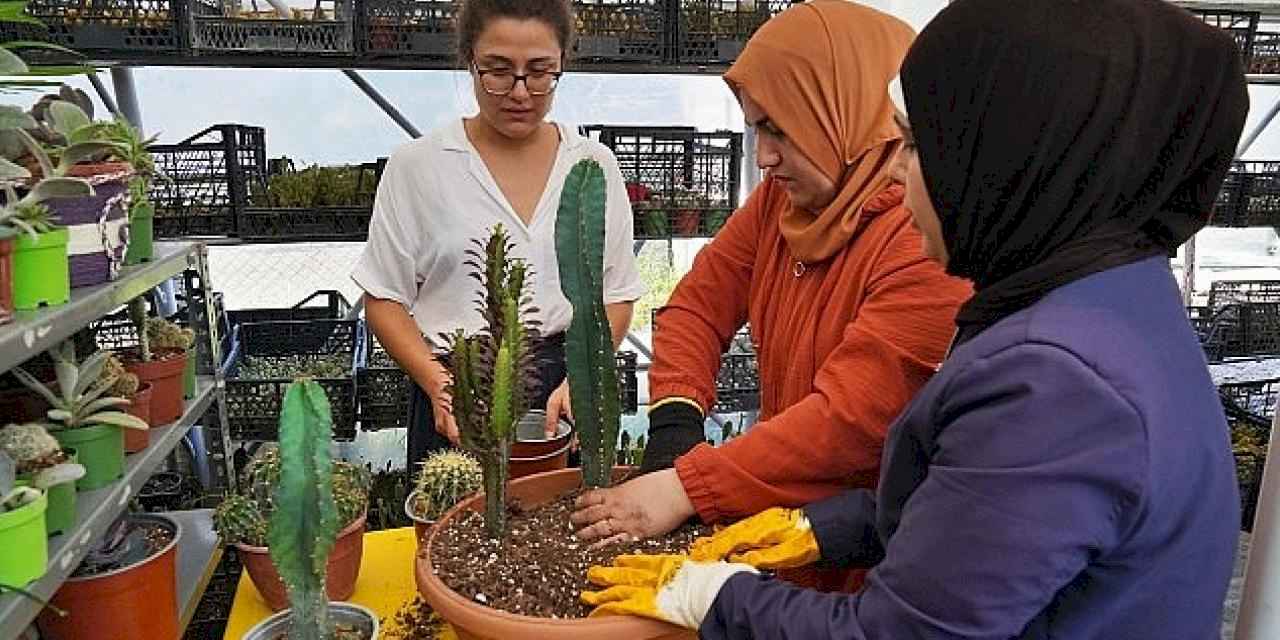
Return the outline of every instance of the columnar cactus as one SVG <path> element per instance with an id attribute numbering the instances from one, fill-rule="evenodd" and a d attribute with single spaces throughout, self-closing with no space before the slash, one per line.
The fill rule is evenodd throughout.
<path id="1" fill-rule="evenodd" d="M 415 506 L 417 516 L 427 520 L 435 520 L 465 497 L 481 488 L 483 481 L 483 471 L 479 462 L 472 456 L 464 452 L 445 450 L 430 455 L 422 464 L 416 479 L 415 488 L 417 495 Z"/>
<path id="2" fill-rule="evenodd" d="M 527 292 L 529 272 L 524 260 L 510 258 L 512 245 L 503 225 L 497 224 L 486 241 L 474 240 L 476 249 L 467 251 L 470 259 L 465 263 L 473 269 L 472 276 L 482 283 L 485 292 L 477 302 L 479 312 L 486 321 L 486 330 L 470 337 L 461 330 L 441 336 L 451 349 L 448 365 L 451 379 L 446 391 L 450 394 L 452 413 L 458 425 L 463 447 L 478 458 L 483 471 L 486 502 L 485 521 L 490 536 L 499 537 L 505 534 L 505 494 L 511 445 L 514 441 L 517 421 L 526 413 L 537 376 L 533 347 L 538 334 L 537 323 L 528 316 L 536 311 Z"/>
<path id="3" fill-rule="evenodd" d="M 584 159 L 573 167 L 566 179 L 561 197 L 556 225 L 556 246 L 561 290 L 573 308 L 572 320 L 565 339 L 566 361 L 571 400 L 581 451 L 584 483 L 590 487 L 604 487 L 610 484 L 620 426 L 620 401 L 612 335 L 603 304 L 603 267 L 604 259 L 606 184 L 603 170 L 594 160 Z"/>

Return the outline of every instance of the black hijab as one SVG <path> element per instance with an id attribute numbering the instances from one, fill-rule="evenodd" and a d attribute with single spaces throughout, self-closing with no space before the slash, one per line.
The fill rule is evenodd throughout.
<path id="1" fill-rule="evenodd" d="M 1163 0 L 957 0 L 941 12 L 918 36 L 902 66 L 901 81 L 923 173 L 940 220 L 951 274 L 971 280 L 976 292 L 956 316 L 961 341 L 1036 301 L 1055 288 L 1094 273 L 1156 255 L 1168 255 L 1205 224 L 1238 142 L 1248 110 L 1248 93 L 1239 54 L 1229 36 Z"/>

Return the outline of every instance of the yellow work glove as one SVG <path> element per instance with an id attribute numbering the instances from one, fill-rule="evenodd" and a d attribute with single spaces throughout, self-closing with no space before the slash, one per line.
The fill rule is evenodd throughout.
<path id="1" fill-rule="evenodd" d="M 580 600 L 594 608 L 589 616 L 614 615 L 636 615 L 660 620 L 691 629 L 698 629 L 723 585 L 732 575 L 741 572 L 757 573 L 751 566 L 722 562 L 703 563 L 691 561 L 684 555 L 623 555 L 615 559 L 612 566 L 593 566 L 588 571 L 588 581 L 605 588 L 601 591 L 583 591 Z"/>
<path id="2" fill-rule="evenodd" d="M 689 557 L 697 561 L 731 560 L 762 569 L 792 568 L 810 564 L 821 558 L 817 542 L 809 523 L 802 510 L 774 507 L 722 529 L 710 536 L 697 539 L 690 548 Z"/>

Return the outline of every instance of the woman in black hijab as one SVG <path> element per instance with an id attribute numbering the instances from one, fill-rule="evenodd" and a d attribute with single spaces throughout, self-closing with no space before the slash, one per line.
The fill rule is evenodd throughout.
<path id="1" fill-rule="evenodd" d="M 1203 640 L 1217 636 L 1241 518 L 1226 422 L 1168 264 L 1168 253 L 1205 224 L 1244 124 L 1249 102 L 1240 58 L 1230 38 L 1169 3 L 1153 0 L 957 0 L 921 33 L 904 62 L 901 78 L 912 144 L 906 156 L 907 203 L 925 237 L 925 252 L 976 287 L 958 317 L 957 338 L 946 362 L 889 431 L 879 489 L 853 492 L 796 510 L 772 509 L 720 532 L 682 557 L 655 562 L 624 558 L 618 568 L 594 568 L 590 578 L 613 589 L 585 597 L 603 612 L 639 613 L 699 628 L 702 638 L 1026 638 Z M 863 590 L 851 597 L 804 591 L 756 572 L 817 558 L 835 564 L 872 567 Z"/>

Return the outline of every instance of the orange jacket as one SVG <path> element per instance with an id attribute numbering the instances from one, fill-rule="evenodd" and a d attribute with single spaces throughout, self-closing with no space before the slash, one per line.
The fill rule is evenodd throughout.
<path id="1" fill-rule="evenodd" d="M 940 364 L 954 331 L 954 314 L 971 292 L 969 283 L 949 276 L 921 253 L 922 238 L 902 205 L 903 187 L 895 184 L 865 205 L 862 227 L 847 247 L 828 261 L 799 269 L 778 229 L 778 219 L 789 200 L 784 190 L 767 179 L 700 254 L 659 315 L 661 329 L 654 336 L 655 355 L 649 376 L 652 401 L 675 396 L 693 399 L 705 412 L 715 402 L 715 382 L 721 355 L 735 332 L 748 320 L 759 360 L 761 419 L 744 435 L 718 447 L 701 444 L 676 460 L 675 469 L 698 514 L 708 523 L 750 515 L 772 506 L 797 507 L 853 487 L 875 487 L 887 428 Z"/>

